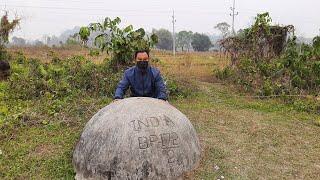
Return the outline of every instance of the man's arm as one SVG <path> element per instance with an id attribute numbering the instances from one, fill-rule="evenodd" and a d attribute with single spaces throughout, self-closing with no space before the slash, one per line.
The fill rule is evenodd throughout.
<path id="1" fill-rule="evenodd" d="M 155 79 L 155 87 L 156 91 L 157 95 L 156 93 L 156 98 L 164 100 L 168 100 L 167 99 L 166 87 L 163 81 L 163 79 L 160 73 L 159 72 Z"/>
<path id="2" fill-rule="evenodd" d="M 125 72 L 122 79 L 118 84 L 117 89 L 116 88 L 114 99 L 123 99 L 123 97 L 125 93 L 128 88 L 130 83 L 129 82 L 128 78 L 127 77 Z"/>

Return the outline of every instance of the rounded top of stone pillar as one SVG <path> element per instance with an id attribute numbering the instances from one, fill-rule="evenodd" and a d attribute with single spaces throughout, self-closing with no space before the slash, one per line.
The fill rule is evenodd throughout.
<path id="1" fill-rule="evenodd" d="M 173 179 L 179 177 L 184 173 L 194 169 L 200 158 L 200 148 L 198 138 L 192 125 L 186 116 L 174 107 L 165 101 L 152 98 L 140 97 L 134 97 L 117 101 L 105 107 L 92 117 L 86 125 L 73 154 L 73 164 L 76 171 L 76 179 Z"/>

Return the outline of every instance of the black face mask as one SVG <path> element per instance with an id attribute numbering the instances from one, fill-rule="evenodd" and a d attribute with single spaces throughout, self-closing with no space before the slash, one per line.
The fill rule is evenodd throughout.
<path id="1" fill-rule="evenodd" d="M 136 65 L 137 65 L 138 68 L 142 70 L 146 70 L 148 66 L 148 61 L 137 61 Z"/>

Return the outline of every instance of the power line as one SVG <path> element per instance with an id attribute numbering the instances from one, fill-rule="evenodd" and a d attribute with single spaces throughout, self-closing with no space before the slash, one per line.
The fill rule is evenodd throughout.
<path id="1" fill-rule="evenodd" d="M 143 12 L 157 12 L 168 13 L 171 11 L 165 10 L 160 10 L 162 11 L 156 10 L 123 10 L 106 9 L 96 8 L 82 8 L 64 7 L 57 7 L 41 6 L 37 6 L 19 5 L 10 5 L 2 4 L 1 6 L 9 7 L 26 8 L 30 8 L 47 9 L 65 10 L 75 10 L 88 11 L 92 10 L 97 11 L 103 11 L 120 12 Z"/>
<path id="2" fill-rule="evenodd" d="M 240 13 L 236 12 L 235 14 L 235 0 L 233 0 L 233 7 L 230 7 L 230 8 L 232 12 L 233 13 L 229 15 L 232 16 L 232 32 L 234 36 L 235 34 L 234 24 L 235 16 L 236 16 Z"/>
<path id="3" fill-rule="evenodd" d="M 25 8 L 47 9 L 54 10 L 70 10 L 89 11 L 98 11 L 117 12 L 132 12 L 137 13 L 141 12 L 152 13 L 170 13 L 170 10 L 155 10 L 137 9 L 132 10 L 134 9 L 119 10 L 111 9 L 93 8 L 84 8 L 66 7 L 60 7 L 38 6 L 20 5 L 12 5 L 2 4 L 1 6 L 6 7 Z M 225 14 L 225 12 L 221 11 L 202 10 L 198 11 L 200 10 L 188 9 L 181 9 L 175 11 L 181 13 L 186 13 L 190 14 L 190 11 L 192 11 L 198 14 Z"/>
<path id="4" fill-rule="evenodd" d="M 174 11 L 173 9 L 172 21 L 173 27 L 173 54 L 175 58 L 175 23 L 176 21 Z"/>

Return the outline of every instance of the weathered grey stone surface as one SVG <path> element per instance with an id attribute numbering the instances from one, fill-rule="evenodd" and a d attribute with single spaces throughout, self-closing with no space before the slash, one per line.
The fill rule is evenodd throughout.
<path id="1" fill-rule="evenodd" d="M 112 103 L 99 111 L 86 125 L 73 154 L 73 164 L 76 171 L 76 179 L 128 179 L 132 180 L 141 179 L 175 179 L 194 168 L 197 164 L 200 158 L 200 148 L 198 138 L 192 125 L 184 114 L 168 103 L 164 101 L 151 98 L 137 97 L 135 98 L 129 98 Z"/>

